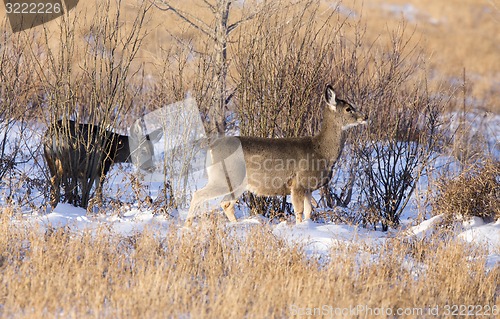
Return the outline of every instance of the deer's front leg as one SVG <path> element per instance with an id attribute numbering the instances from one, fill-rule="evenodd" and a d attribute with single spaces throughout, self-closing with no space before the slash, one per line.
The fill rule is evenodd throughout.
<path id="1" fill-rule="evenodd" d="M 298 223 L 302 222 L 302 215 L 304 210 L 305 190 L 301 188 L 297 187 L 298 188 L 292 188 L 291 191 L 291 198 L 296 218 L 296 223 Z"/>

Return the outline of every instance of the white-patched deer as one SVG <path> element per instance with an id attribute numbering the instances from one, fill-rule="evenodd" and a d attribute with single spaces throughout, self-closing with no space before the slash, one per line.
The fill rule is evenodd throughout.
<path id="1" fill-rule="evenodd" d="M 303 213 L 306 220 L 311 218 L 312 207 L 311 200 L 311 192 L 325 185 L 330 181 L 333 166 L 338 159 L 344 146 L 346 135 L 345 131 L 349 128 L 366 123 L 367 117 L 355 109 L 352 105 L 345 101 L 337 98 L 332 87 L 328 85 L 325 91 L 325 99 L 327 106 L 324 110 L 322 126 L 320 132 L 316 135 L 311 137 L 289 138 L 227 137 L 216 140 L 210 146 L 211 165 L 207 167 L 208 181 L 207 185 L 194 193 L 186 222 L 187 226 L 191 225 L 196 210 L 200 203 L 224 195 L 222 206 L 230 221 L 236 221 L 234 213 L 234 205 L 238 196 L 244 191 L 249 191 L 259 196 L 291 195 L 292 202 L 297 222 L 301 222 Z M 239 159 L 236 151 L 241 148 L 244 159 Z"/>

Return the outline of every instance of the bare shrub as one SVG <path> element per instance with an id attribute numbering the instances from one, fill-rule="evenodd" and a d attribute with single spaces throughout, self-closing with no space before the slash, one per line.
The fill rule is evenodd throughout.
<path id="1" fill-rule="evenodd" d="M 356 203 L 362 212 L 364 223 L 376 226 L 380 223 L 383 230 L 399 225 L 399 218 L 409 200 L 419 178 L 432 158 L 441 138 L 439 116 L 444 106 L 444 98 L 433 96 L 427 86 L 427 79 L 421 54 L 411 34 L 407 35 L 406 24 L 402 23 L 399 29 L 393 31 L 387 41 L 387 47 L 381 52 L 373 46 L 364 46 L 364 30 L 362 24 L 355 25 L 353 44 L 342 38 L 332 58 L 339 74 L 338 85 L 351 95 L 354 101 L 359 101 L 369 114 L 370 123 L 364 130 L 351 132 L 353 138 L 352 147 L 343 155 L 339 169 L 342 177 L 338 185 L 339 191 L 328 189 L 323 192 L 324 202 L 330 207 L 334 204 L 347 207 L 353 198 L 353 188 L 360 190 Z M 339 181 L 337 176 L 334 181 Z"/>
<path id="2" fill-rule="evenodd" d="M 239 84 L 235 94 L 234 103 L 238 116 L 241 135 L 264 137 L 295 137 L 311 135 L 319 129 L 322 102 L 321 98 L 325 83 L 329 83 L 331 75 L 329 53 L 333 46 L 335 37 L 345 20 L 334 21 L 335 10 L 330 10 L 325 17 L 320 15 L 320 3 L 316 1 L 300 1 L 290 5 L 280 2 L 278 6 L 281 10 L 270 12 L 263 12 L 256 16 L 253 21 L 241 29 L 236 46 L 235 71 L 239 79 Z M 286 197 L 256 197 L 251 194 L 245 194 L 244 201 L 250 206 L 253 213 L 258 212 L 270 217 L 279 216 L 283 213 L 290 213 L 291 206 L 286 204 Z"/>
<path id="3" fill-rule="evenodd" d="M 364 213 L 368 222 L 376 226 L 379 221 L 383 230 L 387 230 L 389 226 L 398 226 L 399 218 L 407 204 L 414 190 L 421 175 L 425 173 L 426 168 L 429 163 L 436 155 L 435 151 L 440 139 L 440 134 L 438 130 L 439 123 L 437 119 L 437 115 L 443 106 L 440 102 L 429 98 L 429 92 L 420 92 L 418 89 L 414 91 L 404 91 L 393 100 L 382 100 L 383 105 L 389 105 L 398 109 L 387 110 L 379 108 L 378 117 L 366 131 L 367 137 L 366 142 L 358 150 L 362 173 L 359 178 L 362 197 L 366 202 Z"/>
<path id="4" fill-rule="evenodd" d="M 500 218 L 500 161 L 487 160 L 484 162 L 476 163 L 465 169 L 457 176 L 453 178 L 443 177 L 437 182 L 437 193 L 433 205 L 433 210 L 435 214 L 445 214 L 448 220 L 453 220 L 459 217 L 464 218 L 469 218 L 475 216 L 490 220 L 494 218 Z"/>
<path id="5" fill-rule="evenodd" d="M 10 35 L 5 24 L 0 27 L 2 35 L 0 39 L 0 190 L 6 192 L 5 197 L 10 202 L 30 204 L 30 200 L 26 196 L 33 190 L 32 186 L 38 183 L 39 176 L 31 173 L 32 167 L 26 163 L 33 164 L 34 157 L 39 154 L 40 146 L 32 142 L 36 134 L 32 128 L 35 116 L 41 99 L 39 88 L 32 74 L 32 70 L 35 66 L 35 62 L 26 48 L 28 43 L 33 42 L 34 32 L 27 32 Z M 30 167 L 29 172 L 25 167 Z"/>
<path id="6" fill-rule="evenodd" d="M 65 191 L 65 200 L 82 207 L 88 206 L 94 184 L 101 183 L 98 172 L 94 172 L 95 168 L 106 170 L 105 165 L 100 166 L 95 164 L 104 161 L 109 154 L 102 154 L 109 142 L 105 137 L 109 135 L 108 131 L 127 119 L 128 113 L 133 110 L 132 103 L 134 96 L 140 93 L 129 81 L 140 67 L 133 63 L 145 36 L 143 25 L 151 4 L 144 2 L 137 7 L 136 15 L 124 24 L 121 15 L 123 9 L 121 0 L 115 3 L 109 0 L 97 4 L 96 12 L 91 19 L 85 19 L 87 12 L 71 12 L 61 18 L 57 32 L 60 38 L 55 50 L 49 41 L 52 30 L 44 26 L 44 41 L 41 45 L 45 53 L 43 57 L 37 57 L 38 66 L 35 70 L 46 97 L 46 113 L 44 117 L 49 128 L 48 136 L 62 136 L 72 143 L 72 149 L 80 150 L 72 156 L 67 152 L 59 156 L 65 159 L 64 163 L 62 181 Z M 70 125 L 63 125 L 61 129 L 54 129 L 53 123 L 60 119 L 64 121 L 73 120 L 78 123 L 97 124 L 90 127 L 87 136 L 80 136 L 78 130 L 75 137 Z M 77 26 L 84 30 L 81 39 L 76 31 Z M 89 177 L 80 176 L 83 166 Z M 56 152 L 65 152 L 63 147 Z"/>

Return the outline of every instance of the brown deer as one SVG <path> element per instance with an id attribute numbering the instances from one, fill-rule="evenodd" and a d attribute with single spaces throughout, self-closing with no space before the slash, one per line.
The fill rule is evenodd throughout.
<path id="1" fill-rule="evenodd" d="M 236 221 L 234 213 L 234 205 L 238 196 L 245 191 L 249 191 L 259 196 L 291 195 L 292 202 L 297 222 L 301 222 L 303 212 L 306 220 L 310 219 L 312 210 L 311 192 L 327 184 L 331 180 L 332 167 L 338 159 L 344 146 L 346 135 L 345 131 L 350 128 L 362 124 L 366 124 L 367 117 L 355 109 L 352 105 L 345 101 L 337 98 L 332 87 L 328 85 L 325 91 L 325 98 L 327 106 L 324 110 L 324 115 L 321 131 L 317 135 L 310 137 L 288 138 L 226 137 L 216 140 L 210 147 L 211 165 L 207 167 L 208 181 L 206 186 L 193 194 L 186 222 L 188 228 L 193 220 L 196 208 L 203 202 L 218 197 L 224 196 L 222 206 L 229 221 Z M 238 156 L 238 149 L 242 152 L 242 156 Z"/>
<path id="2" fill-rule="evenodd" d="M 154 154 L 153 142 L 161 137 L 163 131 L 157 130 L 150 134 L 143 134 L 141 127 L 137 121 L 132 130 L 133 138 L 125 135 L 120 135 L 106 130 L 99 126 L 91 124 L 79 124 L 70 120 L 65 121 L 59 120 L 51 125 L 46 132 L 43 140 L 44 146 L 44 156 L 51 175 L 51 197 L 50 203 L 53 208 L 60 202 L 60 189 L 63 183 L 68 201 L 86 208 L 89 200 L 88 194 L 82 194 L 82 198 L 78 200 L 69 194 L 74 194 L 79 181 L 80 187 L 87 185 L 90 192 L 91 185 L 96 184 L 96 198 L 101 199 L 104 180 L 113 163 L 133 162 L 139 165 L 141 169 L 150 170 L 154 168 L 153 158 Z"/>

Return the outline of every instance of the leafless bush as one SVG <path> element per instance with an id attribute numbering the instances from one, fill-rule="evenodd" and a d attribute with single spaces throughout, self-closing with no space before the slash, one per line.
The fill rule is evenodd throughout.
<path id="1" fill-rule="evenodd" d="M 26 44 L 33 40 L 33 33 L 29 32 L 11 35 L 7 32 L 3 32 L 0 41 L 0 182 L 6 186 L 6 196 L 9 200 L 13 200 L 12 195 L 16 195 L 16 201 L 25 202 L 19 189 L 27 182 L 31 187 L 37 178 L 25 173 L 22 167 L 33 159 L 33 155 L 37 154 L 38 146 L 30 142 L 35 132 L 29 127 L 33 124 L 32 118 L 40 101 L 38 87 L 30 71 L 35 64 L 26 50 Z M 4 30 L 8 27 L 4 24 L 0 29 Z M 28 187 L 27 192 L 32 190 Z"/>
<path id="2" fill-rule="evenodd" d="M 371 222 L 375 226 L 377 222 L 381 223 L 384 231 L 390 226 L 395 226 L 399 224 L 399 218 L 417 184 L 418 179 L 424 172 L 429 162 L 435 155 L 435 150 L 440 138 L 438 127 L 437 115 L 443 105 L 438 101 L 430 100 L 428 92 L 421 92 L 417 89 L 411 92 L 403 91 L 393 99 L 382 100 L 383 105 L 390 105 L 392 109 L 379 108 L 378 116 L 373 119 L 374 123 L 366 131 L 367 139 L 359 149 L 360 162 L 362 173 L 360 177 L 360 188 L 362 192 L 362 197 L 366 202 L 365 214 L 369 215 L 367 222 Z"/>
<path id="3" fill-rule="evenodd" d="M 492 160 L 485 160 L 487 161 L 477 163 L 465 169 L 457 176 L 453 178 L 443 177 L 437 182 L 437 194 L 434 200 L 433 207 L 434 214 L 445 214 L 447 220 L 451 221 L 459 217 L 464 218 L 469 218 L 475 216 L 484 218 L 488 220 L 500 218 L 500 162 Z"/>
<path id="4" fill-rule="evenodd" d="M 291 5 L 280 2 L 276 5 L 282 9 L 272 12 L 263 12 L 255 17 L 253 21 L 241 29 L 236 46 L 235 70 L 239 80 L 234 102 L 238 117 L 241 135 L 265 137 L 294 137 L 311 135 L 317 131 L 322 111 L 322 94 L 325 84 L 329 82 L 332 75 L 329 54 L 335 44 L 334 40 L 345 20 L 334 18 L 335 11 L 331 10 L 326 17 L 320 16 L 318 1 L 301 1 Z M 245 200 L 253 210 L 271 216 L 284 212 L 290 212 L 291 206 L 286 204 L 286 198 L 267 197 L 256 197 L 251 194 L 245 194 Z"/>
<path id="5" fill-rule="evenodd" d="M 365 27 L 361 21 L 342 16 L 333 10 L 328 17 L 318 15 L 318 2 L 308 1 L 286 7 L 275 14 L 258 17 L 239 38 L 238 45 L 239 52 L 235 67 L 240 80 L 235 99 L 241 134 L 266 137 L 289 137 L 311 135 L 317 132 L 321 118 L 321 91 L 325 83 L 332 82 L 341 97 L 356 104 L 369 115 L 370 121 L 367 129 L 354 129 L 350 135 L 351 146 L 346 146 L 345 153 L 337 163 L 333 182 L 323 189 L 319 204 L 330 209 L 336 206 L 348 207 L 356 196 L 358 203 L 363 200 L 366 204 L 362 205 L 365 222 L 375 224 L 380 222 L 385 230 L 390 225 L 395 225 L 428 161 L 440 138 L 438 118 L 444 101 L 439 98 L 431 98 L 432 94 L 427 87 L 423 60 L 415 41 L 404 23 L 385 40 L 369 44 L 365 38 Z M 283 209 L 287 207 L 282 200 L 246 198 L 250 206 L 257 205 L 259 211 Z M 361 193 L 353 194 L 356 187 Z"/>
<path id="6" fill-rule="evenodd" d="M 427 87 L 423 61 L 411 34 L 407 35 L 406 25 L 402 23 L 400 29 L 394 31 L 389 37 L 388 46 L 381 51 L 375 46 L 366 46 L 364 39 L 364 26 L 359 22 L 354 28 L 351 42 L 345 36 L 340 36 L 338 44 L 332 54 L 332 63 L 338 75 L 336 86 L 343 89 L 346 95 L 369 113 L 369 124 L 361 130 L 357 129 L 351 131 L 352 146 L 348 148 L 337 165 L 337 175 L 331 184 L 323 192 L 322 203 L 329 207 L 336 205 L 346 207 L 352 203 L 354 189 L 359 190 L 356 200 L 358 206 L 362 211 L 364 222 L 375 226 L 380 222 L 384 230 L 399 223 L 399 217 L 408 202 L 419 178 L 423 174 L 441 139 L 439 116 L 444 104 L 443 98 L 434 98 Z"/>
<path id="7" fill-rule="evenodd" d="M 409 199 L 416 186 L 418 179 L 424 170 L 425 166 L 431 155 L 426 146 L 419 141 L 401 140 L 391 137 L 390 140 L 370 143 L 364 148 L 360 150 L 362 170 L 361 181 L 363 198 L 367 200 L 365 214 L 372 215 L 367 218 L 367 222 L 371 222 L 375 227 L 377 222 L 381 222 L 383 230 L 387 230 L 388 226 L 397 226 L 399 222 L 399 218 Z"/>
<path id="8" fill-rule="evenodd" d="M 151 4 L 144 2 L 137 7 L 137 14 L 130 20 L 124 22 L 121 18 L 122 1 L 115 3 L 109 0 L 97 4 L 96 14 L 90 19 L 78 19 L 87 15 L 81 12 L 72 12 L 61 17 L 58 33 L 60 38 L 55 50 L 49 41 L 52 30 L 44 25 L 44 42 L 41 46 L 45 53 L 43 57 L 36 57 L 39 67 L 35 69 L 37 77 L 42 85 L 46 99 L 46 112 L 44 117 L 49 128 L 48 137 L 62 135 L 73 144 L 71 149 L 79 149 L 73 156 L 68 151 L 60 157 L 65 159 L 63 170 L 62 184 L 65 190 L 65 200 L 82 207 L 87 207 L 90 199 L 93 185 L 99 182 L 96 178 L 96 174 L 90 174 L 91 178 L 82 178 L 79 174 L 84 166 L 88 171 L 98 163 L 102 162 L 108 154 L 103 154 L 101 150 L 105 149 L 107 132 L 128 119 L 127 115 L 132 109 L 132 101 L 135 95 L 139 93 L 129 82 L 140 66 L 133 64 L 135 58 L 145 36 L 143 25 Z M 87 136 L 79 136 L 73 139 L 70 125 L 63 125 L 61 129 L 55 129 L 51 124 L 60 119 L 66 121 L 70 119 L 80 123 L 98 124 L 91 127 Z M 84 30 L 83 41 L 75 30 L 77 26 Z M 85 161 L 80 160 L 84 155 Z"/>

